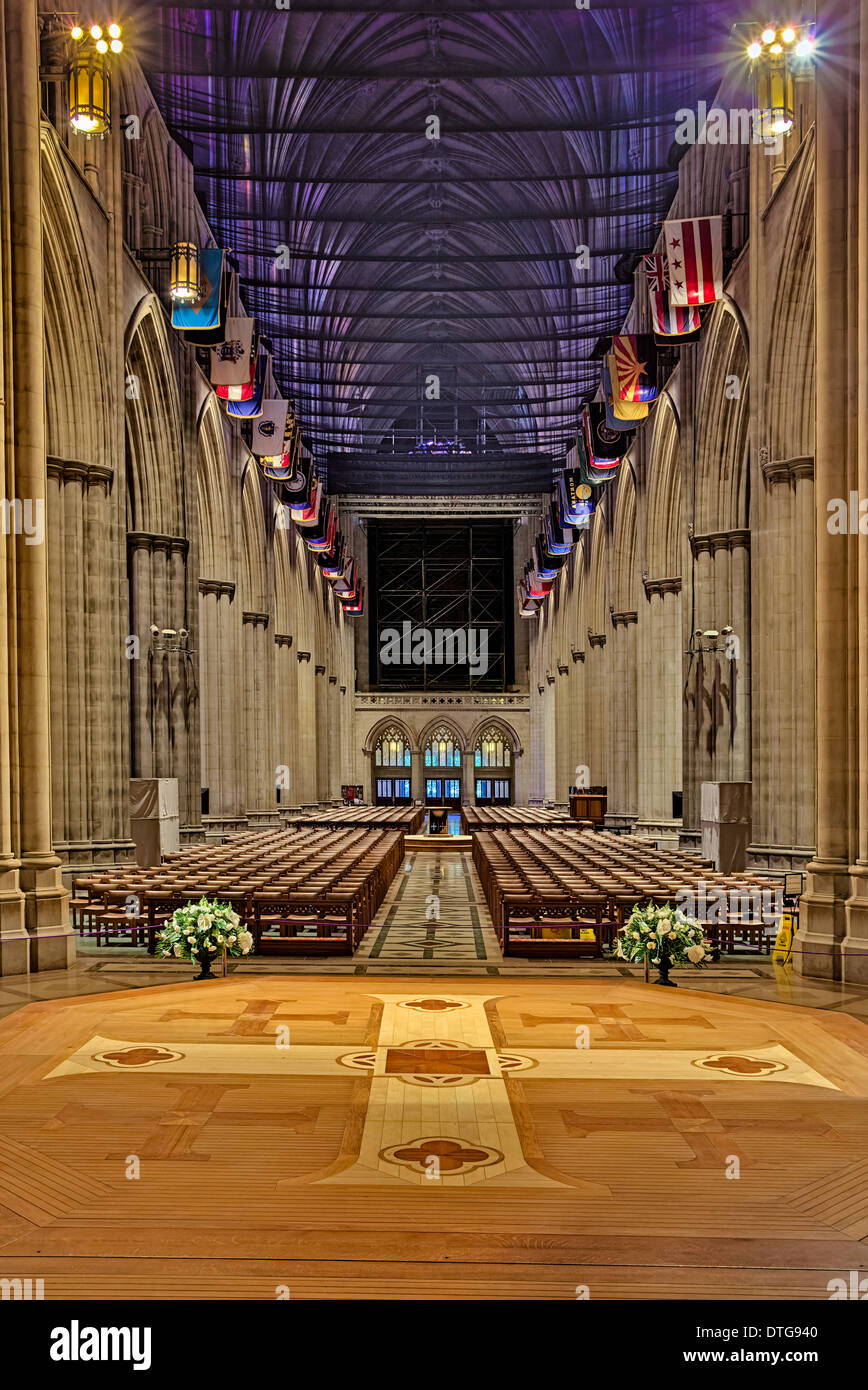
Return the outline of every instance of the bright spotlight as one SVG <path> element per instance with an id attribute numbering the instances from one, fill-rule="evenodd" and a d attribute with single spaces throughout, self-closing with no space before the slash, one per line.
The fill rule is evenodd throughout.
<path id="1" fill-rule="evenodd" d="M 72 28 L 71 33 L 71 37 L 75 40 L 80 40 L 83 36 L 83 29 L 78 24 Z"/>
<path id="2" fill-rule="evenodd" d="M 118 39 L 121 35 L 121 29 L 119 25 L 115 23 L 113 23 L 108 26 L 108 32 L 111 38 Z"/>
<path id="3" fill-rule="evenodd" d="M 802 38 L 797 44 L 795 50 L 796 56 L 803 58 L 809 57 L 812 53 L 814 49 L 814 40 L 811 38 Z"/>
<path id="4" fill-rule="evenodd" d="M 781 36 L 783 43 L 788 44 L 792 43 L 795 38 L 795 30 L 791 27 L 787 26 L 782 32 Z"/>
<path id="5" fill-rule="evenodd" d="M 767 45 L 773 43 L 775 38 L 775 30 L 768 26 L 762 33 L 762 42 Z"/>
<path id="6" fill-rule="evenodd" d="M 762 50 L 761 44 L 757 42 L 753 42 L 748 46 L 747 53 L 748 56 L 752 61 L 760 57 Z"/>
<path id="7" fill-rule="evenodd" d="M 100 40 L 102 37 L 102 27 L 95 23 L 90 30 L 91 37 L 95 40 Z"/>

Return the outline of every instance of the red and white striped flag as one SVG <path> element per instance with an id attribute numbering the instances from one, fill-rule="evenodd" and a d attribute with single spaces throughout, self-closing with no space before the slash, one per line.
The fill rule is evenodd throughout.
<path id="1" fill-rule="evenodd" d="M 670 303 L 672 307 L 686 307 L 708 304 L 723 298 L 722 218 L 713 217 L 664 222 L 664 237 L 669 273 Z"/>

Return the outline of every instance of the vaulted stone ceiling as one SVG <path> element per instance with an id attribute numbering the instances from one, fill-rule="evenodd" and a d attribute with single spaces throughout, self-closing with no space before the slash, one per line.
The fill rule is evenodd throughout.
<path id="1" fill-rule="evenodd" d="M 292 0 L 289 12 L 269 0 L 162 7 L 146 67 L 171 130 L 191 144 L 197 190 L 219 241 L 239 258 L 243 299 L 274 342 L 276 379 L 297 405 L 307 434 L 323 452 L 365 454 L 392 449 L 405 456 L 422 437 L 461 435 L 473 447 L 474 490 L 497 492 L 501 474 L 550 480 L 550 460 L 564 457 L 581 397 L 596 386 L 598 365 L 587 358 L 596 338 L 618 327 L 633 290 L 615 277 L 618 262 L 652 246 L 678 177 L 670 163 L 677 109 L 712 97 L 733 47 L 731 24 L 744 16 L 739 0 L 664 4 L 594 0 L 583 10 L 572 0 L 447 0 L 437 5 L 421 0 Z M 408 492 L 437 461 L 422 457 L 397 469 Z M 425 399 L 429 375 L 440 378 L 440 406 Z M 588 269 L 576 266 L 576 248 L 589 248 Z"/>

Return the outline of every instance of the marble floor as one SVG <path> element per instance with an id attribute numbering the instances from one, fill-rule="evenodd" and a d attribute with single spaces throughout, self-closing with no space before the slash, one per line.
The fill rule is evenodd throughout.
<path id="1" fill-rule="evenodd" d="M 614 961 L 529 961 L 501 956 L 471 855 L 445 849 L 409 854 L 355 956 L 320 960 L 238 960 L 229 965 L 232 976 L 364 976 L 437 978 L 447 973 L 453 977 L 604 980 L 639 979 L 642 971 Z M 83 940 L 74 966 L 68 971 L 0 978 L 0 1018 L 29 1003 L 188 982 L 193 968 L 185 962 L 157 962 L 142 949 L 120 946 L 99 949 Z M 675 972 L 682 988 L 692 986 L 708 993 L 790 1004 L 848 1014 L 868 1022 L 868 989 L 839 982 L 803 979 L 789 967 L 776 967 L 768 958 L 750 955 L 730 959 L 699 972 Z"/>

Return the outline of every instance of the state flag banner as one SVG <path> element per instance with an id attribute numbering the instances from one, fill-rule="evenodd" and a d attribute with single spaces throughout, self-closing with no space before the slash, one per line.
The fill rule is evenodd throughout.
<path id="1" fill-rule="evenodd" d="M 723 298 L 722 217 L 711 217 L 664 222 L 664 237 L 669 275 L 669 297 L 672 307 L 687 307 L 712 303 Z"/>
<path id="2" fill-rule="evenodd" d="M 583 480 L 578 471 L 568 470 L 559 478 L 559 490 L 562 494 L 564 519 L 574 528 L 586 528 L 594 511 L 593 495 L 591 486 Z"/>
<path id="3" fill-rule="evenodd" d="M 592 402 L 584 407 L 581 419 L 587 456 L 587 463 L 592 466 L 601 465 L 619 465 L 624 444 L 621 433 L 609 427 L 606 418 L 606 405 L 602 402 Z"/>
<path id="4" fill-rule="evenodd" d="M 613 353 L 617 369 L 617 391 L 620 402 L 648 402 L 657 398 L 658 393 L 656 377 L 657 372 L 656 349 L 652 334 L 622 334 L 613 336 Z"/>
<path id="5" fill-rule="evenodd" d="M 231 275 L 225 264 L 225 253 L 216 246 L 204 246 L 199 253 L 199 298 L 185 304 L 172 303 L 172 328 L 183 328 L 186 341 L 205 347 L 224 341 L 230 290 Z"/>
<path id="6" fill-rule="evenodd" d="M 609 354 L 604 364 L 603 377 L 603 385 L 606 407 L 606 418 L 609 428 L 622 431 L 635 430 L 637 422 L 647 417 L 650 408 L 646 402 L 633 402 L 621 400 L 616 391 L 614 385 L 617 380 L 617 368 L 614 354 Z"/>
<path id="7" fill-rule="evenodd" d="M 643 260 L 651 321 L 655 338 L 660 341 L 678 337 L 681 341 L 693 341 L 699 336 L 701 321 L 698 308 L 674 308 L 670 302 L 665 258 L 662 254 L 644 255 Z"/>
<path id="8" fill-rule="evenodd" d="M 225 341 L 210 348 L 210 380 L 215 387 L 230 388 L 251 388 L 255 372 L 254 341 L 255 320 L 250 317 L 227 317 Z"/>
<path id="9" fill-rule="evenodd" d="M 291 502 L 291 518 L 299 526 L 303 528 L 307 526 L 314 527 L 318 522 L 320 508 L 323 496 L 323 489 L 320 480 L 314 477 L 312 481 L 309 496 L 303 496 Z"/>
<path id="10" fill-rule="evenodd" d="M 252 427 L 252 451 L 258 456 L 273 456 L 282 453 L 286 428 L 288 404 L 285 399 L 263 400 L 261 415 L 254 420 Z"/>
<path id="11" fill-rule="evenodd" d="M 217 388 L 217 395 L 225 400 L 226 412 L 231 418 L 252 419 L 262 414 L 262 405 L 270 355 L 260 348 L 257 355 L 252 389 L 249 397 L 233 388 Z"/>

